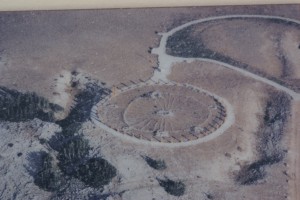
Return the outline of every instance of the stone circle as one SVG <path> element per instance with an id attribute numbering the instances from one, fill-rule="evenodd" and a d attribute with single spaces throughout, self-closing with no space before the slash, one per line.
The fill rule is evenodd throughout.
<path id="1" fill-rule="evenodd" d="M 226 109 L 216 98 L 207 93 L 195 88 L 177 84 L 172 85 L 164 84 L 154 84 L 152 85 L 145 85 L 138 87 L 125 89 L 117 95 L 111 96 L 103 100 L 99 104 L 97 113 L 100 121 L 107 126 L 123 134 L 143 140 L 170 143 L 184 142 L 201 138 L 210 134 L 216 130 L 224 123 L 226 115 Z"/>

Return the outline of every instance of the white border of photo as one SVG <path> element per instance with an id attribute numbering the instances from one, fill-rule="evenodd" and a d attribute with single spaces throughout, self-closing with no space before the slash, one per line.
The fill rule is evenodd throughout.
<path id="1" fill-rule="evenodd" d="M 92 9 L 115 8 L 135 8 L 158 7 L 174 7 L 197 6 L 237 5 L 254 5 L 277 4 L 295 4 L 300 3 L 300 0 L 163 0 L 165 1 L 157 0 L 108 0 L 110 1 L 104 0 L 46 0 L 0 0 L 0 11 L 6 11 L 45 10 L 59 10 L 82 9 Z"/>

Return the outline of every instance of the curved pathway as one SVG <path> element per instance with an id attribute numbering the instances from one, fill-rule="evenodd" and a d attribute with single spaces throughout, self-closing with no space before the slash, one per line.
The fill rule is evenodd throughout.
<path id="1" fill-rule="evenodd" d="M 226 63 L 206 58 L 185 58 L 168 55 L 166 52 L 166 46 L 168 38 L 175 33 L 189 26 L 199 23 L 216 20 L 222 19 L 243 18 L 251 18 L 274 19 L 278 19 L 289 22 L 292 22 L 300 25 L 300 21 L 292 19 L 282 17 L 262 15 L 229 15 L 223 16 L 213 17 L 191 21 L 175 28 L 166 33 L 158 33 L 162 36 L 159 47 L 152 49 L 152 53 L 158 55 L 158 70 L 155 70 L 153 76 L 147 82 L 143 83 L 139 83 L 128 88 L 140 87 L 144 84 L 153 84 L 159 82 L 167 83 L 171 83 L 167 76 L 171 73 L 171 69 L 174 63 L 200 61 L 215 63 L 222 66 L 236 71 L 247 77 L 249 77 L 269 85 L 277 89 L 285 92 L 291 96 L 294 100 L 300 100 L 300 94 L 292 90 L 273 81 L 255 74 L 246 70 L 237 67 Z M 228 113 L 227 119 L 223 125 L 218 129 L 214 132 L 206 137 L 191 141 L 178 143 L 163 143 L 152 141 L 145 141 L 125 135 L 114 130 L 110 128 L 98 120 L 97 112 L 98 106 L 94 106 L 92 116 L 93 121 L 99 125 L 103 129 L 114 135 L 120 136 L 132 141 L 140 143 L 151 144 L 162 146 L 187 146 L 193 144 L 197 144 L 211 140 L 225 132 L 235 121 L 234 116 L 233 110 L 229 102 L 222 98 L 211 93 L 210 94 L 220 100 L 225 106 Z M 201 90 L 201 88 L 196 88 Z M 208 91 L 205 92 L 209 93 Z"/>
<path id="2" fill-rule="evenodd" d="M 158 55 L 159 69 L 154 72 L 153 79 L 158 80 L 160 79 L 166 81 L 168 80 L 167 76 L 171 73 L 172 64 L 187 61 L 187 62 L 200 61 L 204 61 L 218 64 L 227 68 L 237 71 L 245 76 L 252 78 L 259 81 L 267 84 L 277 89 L 285 92 L 291 96 L 294 100 L 300 100 L 300 94 L 288 88 L 268 79 L 255 74 L 248 71 L 229 64 L 211 59 L 203 58 L 188 58 L 172 56 L 166 53 L 166 47 L 168 38 L 175 33 L 189 26 L 200 23 L 204 22 L 217 20 L 221 19 L 244 18 L 250 18 L 273 19 L 277 19 L 282 20 L 288 22 L 292 22 L 300 25 L 300 21 L 292 19 L 282 17 L 262 15 L 229 15 L 223 16 L 213 17 L 202 19 L 192 21 L 184 24 L 173 29 L 166 33 L 158 33 L 162 36 L 159 47 L 152 49 L 152 53 Z"/>
<path id="3" fill-rule="evenodd" d="M 167 77 L 171 73 L 171 69 L 174 63 L 200 61 L 214 63 L 219 65 L 236 71 L 247 77 L 257 80 L 273 87 L 290 95 L 294 99 L 297 106 L 294 107 L 299 108 L 300 98 L 300 94 L 292 90 L 273 81 L 232 65 L 211 59 L 205 58 L 186 58 L 171 56 L 166 53 L 166 46 L 168 38 L 176 32 L 194 24 L 221 19 L 244 18 L 278 19 L 288 22 L 292 22 L 300 25 L 300 21 L 283 17 L 263 15 L 229 15 L 225 16 L 213 17 L 191 21 L 175 28 L 166 33 L 160 33 L 162 36 L 159 47 L 152 49 L 152 53 L 158 55 L 158 63 L 159 61 L 158 69 L 154 71 L 153 76 L 148 81 L 127 87 L 127 89 L 130 89 L 143 86 L 143 84 L 147 85 L 151 85 L 159 83 L 168 84 L 179 84 L 170 81 Z M 207 136 L 198 139 L 185 142 L 175 143 L 166 143 L 142 140 L 123 134 L 110 128 L 100 121 L 98 115 L 97 117 L 98 104 L 93 107 L 91 117 L 92 121 L 106 131 L 118 137 L 141 144 L 162 146 L 167 147 L 182 147 L 206 142 L 215 138 L 222 134 L 234 123 L 235 119 L 233 109 L 229 102 L 225 99 L 209 92 L 210 91 L 205 91 L 207 93 L 218 99 L 225 106 L 227 113 L 227 117 L 223 125 L 214 132 Z M 289 199 L 300 199 L 298 189 L 300 181 L 299 176 L 300 172 L 299 171 L 300 159 L 298 151 L 298 148 L 300 144 L 300 138 L 297 133 L 298 129 L 294 127 L 292 138 L 292 150 L 296 156 L 289 157 L 291 165 L 289 170 L 293 175 L 293 181 L 290 182 L 290 192 Z M 185 84 L 185 86 L 193 87 L 193 88 L 204 91 L 204 90 L 200 88 L 191 85 Z M 298 111 L 294 111 L 293 115 L 299 115 Z M 297 116 L 293 116 L 294 120 Z M 108 96 L 105 100 L 111 97 Z"/>
<path id="4" fill-rule="evenodd" d="M 210 59 L 204 58 L 188 58 L 176 57 L 166 54 L 166 46 L 168 38 L 176 32 L 194 24 L 210 21 L 222 19 L 243 18 L 250 18 L 273 19 L 277 19 L 282 20 L 288 22 L 292 22 L 300 25 L 300 21 L 288 18 L 275 16 L 263 15 L 228 15 L 224 16 L 213 17 L 191 21 L 175 28 L 166 33 L 160 33 L 162 36 L 159 47 L 152 50 L 152 53 L 158 55 L 159 67 L 160 70 L 156 70 L 153 77 L 154 80 L 158 80 L 160 79 L 166 81 L 168 76 L 171 72 L 171 68 L 174 63 L 183 62 L 204 61 L 218 64 L 222 66 L 236 71 L 247 77 L 260 81 L 288 94 L 295 100 L 294 103 L 296 108 L 293 112 L 293 119 L 300 114 L 298 110 L 300 103 L 300 94 L 292 90 L 273 81 L 255 74 L 248 71 L 226 63 Z M 292 130 L 291 143 L 291 151 L 295 154 L 289 157 L 291 166 L 289 166 L 289 172 L 293 175 L 293 179 L 290 183 L 290 192 L 289 199 L 293 200 L 300 199 L 300 193 L 298 192 L 300 181 L 300 156 L 299 150 L 300 142 L 300 138 L 298 135 L 295 119 L 291 121 L 294 123 L 294 130 Z"/>

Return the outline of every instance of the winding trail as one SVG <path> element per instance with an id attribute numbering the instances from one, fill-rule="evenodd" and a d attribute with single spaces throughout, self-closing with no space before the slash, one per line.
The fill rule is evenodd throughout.
<path id="1" fill-rule="evenodd" d="M 299 129 L 296 122 L 297 118 L 300 114 L 300 94 L 282 85 L 241 68 L 222 62 L 211 59 L 198 57 L 194 58 L 188 58 L 172 56 L 166 53 L 166 47 L 168 38 L 178 31 L 195 24 L 222 19 L 229 19 L 240 18 L 244 19 L 248 18 L 275 19 L 300 25 L 300 21 L 288 18 L 275 16 L 263 15 L 229 15 L 223 16 L 212 17 L 191 21 L 175 28 L 165 33 L 158 33 L 162 36 L 158 47 L 152 49 L 151 53 L 158 55 L 158 68 L 154 72 L 153 76 L 147 81 L 143 83 L 138 83 L 127 88 L 130 89 L 143 86 L 143 84 L 148 85 L 161 83 L 166 84 L 179 84 L 170 81 L 168 78 L 171 72 L 172 67 L 175 63 L 199 61 L 214 63 L 229 69 L 234 70 L 245 76 L 256 80 L 266 84 L 286 93 L 292 97 L 293 101 L 293 120 L 292 118 L 293 127 L 291 139 L 291 148 L 289 172 L 292 176 L 290 183 L 289 199 L 291 200 L 300 199 L 299 187 L 300 181 L 300 155 L 299 150 L 300 142 L 300 138 L 298 134 Z M 177 143 L 164 143 L 152 141 L 141 140 L 121 133 L 110 128 L 101 122 L 97 114 L 98 105 L 94 106 L 92 110 L 92 114 L 91 118 L 95 124 L 96 124 L 106 131 L 114 135 L 136 143 L 148 145 L 171 147 L 179 147 L 192 145 L 206 142 L 215 138 L 222 134 L 234 123 L 235 119 L 233 109 L 229 102 L 225 99 L 209 92 L 205 91 L 216 98 L 224 104 L 228 115 L 223 125 L 218 129 L 216 131 L 205 137 L 190 141 Z M 188 87 L 193 87 L 202 90 L 203 89 L 190 85 Z"/>
<path id="2" fill-rule="evenodd" d="M 138 84 L 127 87 L 127 90 L 145 85 L 162 84 L 179 84 L 169 80 L 168 77 L 170 75 L 172 67 L 175 63 L 199 61 L 214 63 L 229 69 L 234 70 L 245 76 L 256 80 L 266 84 L 286 93 L 293 98 L 293 112 L 292 121 L 293 125 L 291 139 L 291 153 L 289 157 L 289 173 L 292 179 L 289 183 L 290 184 L 289 199 L 292 200 L 300 199 L 299 187 L 300 181 L 300 155 L 299 151 L 300 141 L 300 136 L 298 135 L 299 129 L 296 122 L 297 118 L 300 114 L 300 94 L 286 87 L 266 78 L 260 76 L 241 68 L 222 62 L 206 58 L 188 58 L 172 56 L 166 53 L 166 47 L 168 38 L 178 31 L 192 25 L 204 22 L 223 19 L 246 18 L 275 19 L 298 24 L 300 25 L 300 21 L 288 18 L 275 16 L 263 15 L 229 15 L 225 16 L 211 17 L 208 18 L 195 20 L 184 24 L 173 29 L 165 33 L 158 33 L 162 36 L 158 48 L 153 48 L 151 53 L 158 55 L 158 69 L 154 71 L 153 76 L 148 81 L 139 83 Z M 165 143 L 154 141 L 148 141 L 135 138 L 121 133 L 110 128 L 100 121 L 97 112 L 99 104 L 95 105 L 92 110 L 91 120 L 101 128 L 115 136 L 123 138 L 123 139 L 141 144 L 168 147 L 180 147 L 198 144 L 201 143 L 206 142 L 215 138 L 224 133 L 235 121 L 234 112 L 232 106 L 227 100 L 221 97 L 197 87 L 188 84 L 184 84 L 185 86 L 192 87 L 207 93 L 216 98 L 225 106 L 227 113 L 226 119 L 222 126 L 207 136 L 198 139 L 185 142 L 175 143 Z M 107 100 L 111 97 L 109 96 L 103 100 Z M 126 91 L 126 89 L 120 92 Z"/>
<path id="3" fill-rule="evenodd" d="M 292 175 L 292 179 L 289 183 L 289 200 L 300 200 L 300 194 L 299 190 L 300 186 L 300 155 L 299 151 L 300 141 L 299 131 L 297 118 L 300 114 L 300 94 L 292 90 L 273 81 L 263 77 L 257 75 L 248 71 L 226 63 L 214 60 L 205 58 L 192 58 L 176 57 L 166 54 L 166 47 L 168 38 L 176 32 L 181 30 L 189 26 L 199 23 L 216 20 L 222 19 L 243 18 L 250 18 L 273 19 L 277 19 L 282 20 L 288 22 L 292 22 L 300 25 L 300 21 L 288 18 L 275 16 L 263 15 L 228 15 L 224 16 L 213 17 L 202 19 L 192 21 L 177 27 L 173 29 L 166 33 L 158 33 L 162 36 L 159 47 L 152 50 L 152 53 L 158 55 L 159 67 L 160 70 L 156 70 L 152 78 L 152 79 L 156 80 L 160 80 L 168 81 L 168 76 L 171 72 L 172 65 L 175 63 L 186 62 L 201 61 L 213 63 L 218 64 L 222 66 L 236 71 L 247 77 L 252 78 L 258 81 L 262 82 L 275 88 L 286 93 L 291 96 L 294 100 L 292 110 L 293 110 L 292 117 L 293 129 L 291 135 L 291 152 L 289 158 L 289 173 Z"/>
<path id="4" fill-rule="evenodd" d="M 282 17 L 263 15 L 229 15 L 223 16 L 213 17 L 191 21 L 175 28 L 166 33 L 159 33 L 162 37 L 158 48 L 153 48 L 151 53 L 158 55 L 159 69 L 161 70 L 156 70 L 152 78 L 154 80 L 160 80 L 166 81 L 168 80 L 168 76 L 171 72 L 171 68 L 174 63 L 199 61 L 211 62 L 236 71 L 246 76 L 267 84 L 277 89 L 285 92 L 291 96 L 294 100 L 300 100 L 300 94 L 288 88 L 268 79 L 255 74 L 248 71 L 229 64 L 211 59 L 203 58 L 188 58 L 171 56 L 166 53 L 166 47 L 168 38 L 178 31 L 179 31 L 189 26 L 200 23 L 222 19 L 245 18 L 250 18 L 273 19 L 277 19 L 282 20 L 288 22 L 292 22 L 300 25 L 300 21 L 292 19 Z"/>
<path id="5" fill-rule="evenodd" d="M 185 62 L 201 61 L 213 63 L 236 71 L 247 77 L 252 78 L 259 81 L 271 86 L 290 95 L 294 100 L 300 100 L 300 94 L 292 90 L 273 81 L 255 74 L 246 70 L 240 68 L 229 64 L 211 59 L 205 58 L 188 58 L 172 56 L 166 53 L 166 47 L 168 38 L 178 31 L 192 25 L 204 22 L 222 19 L 243 18 L 279 19 L 288 22 L 292 22 L 300 25 L 300 21 L 292 19 L 282 17 L 262 15 L 229 15 L 223 16 L 213 17 L 191 21 L 175 28 L 165 33 L 159 33 L 159 35 L 162 35 L 159 46 L 152 49 L 151 53 L 158 55 L 158 69 L 154 71 L 153 75 L 148 81 L 139 83 L 135 85 L 129 86 L 127 89 L 130 89 L 138 87 L 142 87 L 144 85 L 151 85 L 160 83 L 169 84 L 174 84 L 168 78 L 169 74 L 170 76 L 172 66 L 176 63 Z M 235 119 L 233 109 L 229 102 L 225 99 L 207 91 L 204 91 L 219 100 L 224 104 L 228 114 L 227 118 L 228 118 L 222 126 L 214 132 L 209 135 L 205 137 L 190 141 L 178 143 L 163 143 L 155 141 L 146 141 L 131 137 L 132 136 L 125 135 L 117 131 L 110 128 L 100 121 L 97 115 L 97 111 L 99 104 L 93 107 L 91 119 L 102 128 L 112 134 L 134 142 L 162 146 L 168 146 L 172 147 L 185 146 L 206 142 L 222 134 L 234 123 Z M 203 90 L 203 89 L 195 87 L 190 85 L 190 86 L 198 89 Z M 107 101 L 110 97 L 105 98 Z M 122 91 L 123 93 L 126 89 Z"/>

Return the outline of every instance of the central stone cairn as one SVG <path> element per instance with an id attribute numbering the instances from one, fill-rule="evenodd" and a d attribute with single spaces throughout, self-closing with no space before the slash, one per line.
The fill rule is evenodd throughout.
<path id="1" fill-rule="evenodd" d="M 189 87 L 176 85 L 160 85 L 150 85 L 126 90 L 115 96 L 111 97 L 100 103 L 98 114 L 100 121 L 112 129 L 124 134 L 143 140 L 169 143 L 184 142 L 197 139 L 208 135 L 220 127 L 224 122 L 226 115 L 226 111 L 223 105 L 214 97 L 193 87 Z"/>

